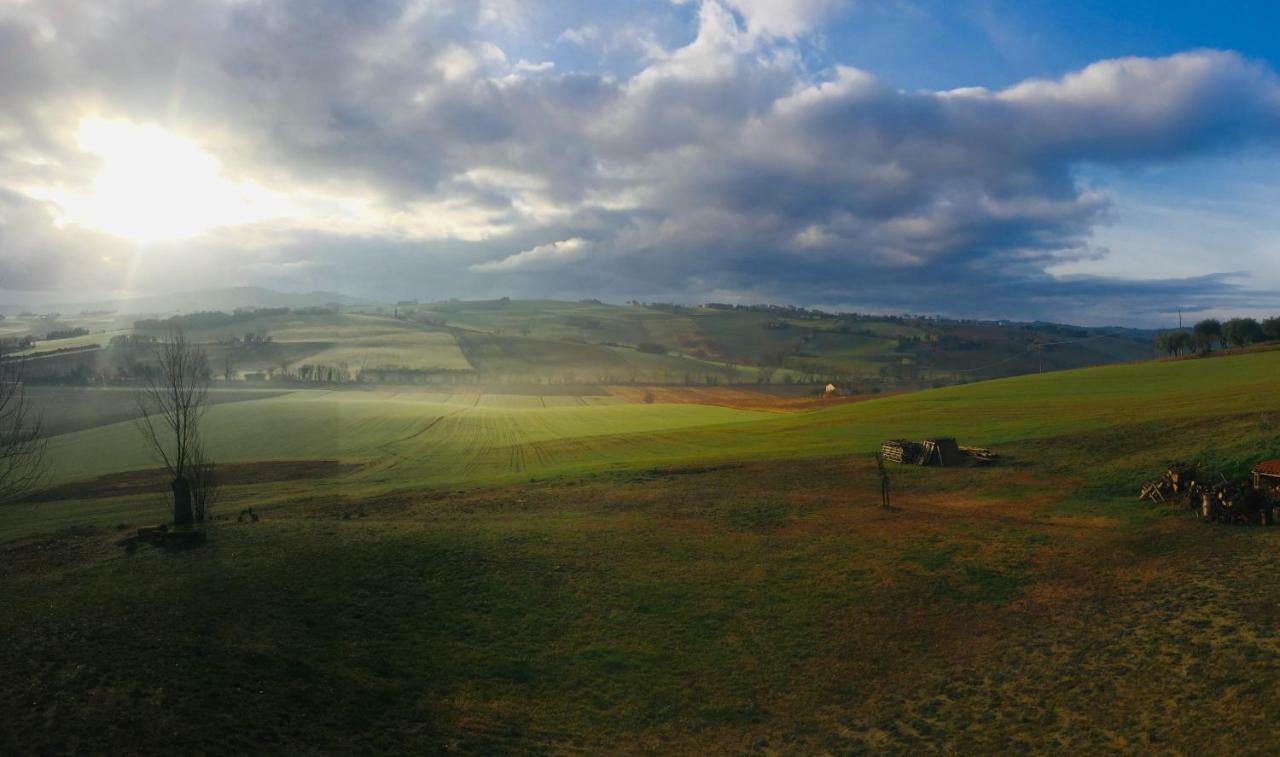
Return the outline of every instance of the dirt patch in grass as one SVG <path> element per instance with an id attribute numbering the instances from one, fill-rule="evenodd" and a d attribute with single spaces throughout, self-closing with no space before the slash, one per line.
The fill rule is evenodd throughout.
<path id="1" fill-rule="evenodd" d="M 168 475 L 162 468 L 123 472 L 58 485 L 32 495 L 27 502 L 45 502 L 92 499 L 147 494 L 165 490 L 168 485 Z M 267 461 L 247 463 L 232 463 L 219 465 L 218 470 L 222 486 L 234 486 L 289 481 L 329 478 L 344 475 L 358 469 L 359 465 L 330 460 L 303 460 L 299 461 Z"/>
<path id="2" fill-rule="evenodd" d="M 642 481 L 679 476 L 693 476 L 741 468 L 741 464 L 723 464 L 719 465 L 688 466 L 684 467 L 665 467 L 649 469 L 633 475 L 632 480 Z"/>
<path id="3" fill-rule="evenodd" d="M 0 545 L 0 576 L 15 574 L 35 568 L 39 570 L 75 565 L 83 561 L 86 548 L 100 533 L 96 528 L 76 526 L 49 534 L 19 540 Z"/>
<path id="4" fill-rule="evenodd" d="M 810 396 L 796 397 L 782 396 L 764 391 L 735 387 L 609 386 L 607 391 L 614 396 L 636 403 L 644 402 L 646 397 L 651 394 L 655 403 L 666 404 L 690 404 L 711 405 L 742 409 L 776 412 L 801 412 L 890 396 L 889 393 L 833 397 Z"/>

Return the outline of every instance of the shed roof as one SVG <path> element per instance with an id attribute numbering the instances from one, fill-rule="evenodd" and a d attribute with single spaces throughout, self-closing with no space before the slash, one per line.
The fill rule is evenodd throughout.
<path id="1" fill-rule="evenodd" d="M 1275 458 L 1263 461 L 1254 466 L 1253 471 L 1260 474 L 1267 475 L 1280 476 L 1280 458 Z"/>

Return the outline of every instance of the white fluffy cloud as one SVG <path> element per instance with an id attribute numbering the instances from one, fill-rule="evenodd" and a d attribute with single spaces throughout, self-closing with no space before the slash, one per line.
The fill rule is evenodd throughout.
<path id="1" fill-rule="evenodd" d="M 783 37 L 793 37 L 808 31 L 833 13 L 848 5 L 847 0 L 727 0 L 728 5 L 738 12 L 743 18 L 748 31 L 755 34 Z"/>
<path id="2" fill-rule="evenodd" d="M 584 239 L 575 237 L 568 239 L 536 246 L 495 261 L 470 265 L 470 270 L 477 272 L 494 273 L 551 269 L 583 259 L 589 251 L 589 243 Z"/>

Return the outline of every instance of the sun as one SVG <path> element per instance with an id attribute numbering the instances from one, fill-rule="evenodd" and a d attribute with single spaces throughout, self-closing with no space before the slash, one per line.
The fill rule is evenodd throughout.
<path id="1" fill-rule="evenodd" d="M 215 228 L 258 221 L 284 212 L 281 198 L 252 182 L 234 182 L 223 176 L 217 159 L 196 143 L 155 125 L 139 125 L 128 121 L 91 119 L 80 122 L 77 136 L 80 149 L 97 157 L 103 165 L 86 192 L 60 194 L 55 199 L 64 211 L 64 221 L 139 242 L 175 240 L 200 235 Z"/>

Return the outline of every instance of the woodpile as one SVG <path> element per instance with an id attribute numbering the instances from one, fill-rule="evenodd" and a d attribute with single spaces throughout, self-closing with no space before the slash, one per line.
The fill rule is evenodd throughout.
<path id="1" fill-rule="evenodd" d="M 964 458 L 954 438 L 935 438 L 924 440 L 922 444 L 922 455 L 919 465 L 935 465 L 945 467 L 959 465 L 964 462 Z"/>
<path id="2" fill-rule="evenodd" d="M 1182 462 L 1177 462 L 1169 464 L 1162 478 L 1142 486 L 1139 496 L 1140 500 L 1147 499 L 1157 503 L 1164 502 L 1170 499 L 1186 493 L 1197 487 L 1198 470 L 1194 464 Z"/>
<path id="3" fill-rule="evenodd" d="M 907 440 L 888 440 L 882 443 L 881 452 L 881 457 L 886 460 L 901 464 L 916 464 L 921 458 L 923 448 L 920 444 Z"/>
<path id="4" fill-rule="evenodd" d="M 1175 462 L 1168 466 L 1165 477 L 1171 491 L 1176 494 L 1188 491 L 1196 486 L 1196 481 L 1199 475 L 1197 466 L 1193 463 L 1181 462 Z"/>
<path id="5" fill-rule="evenodd" d="M 989 449 L 976 447 L 960 446 L 960 451 L 971 459 L 978 462 L 985 463 L 993 462 L 997 459 L 997 455 Z"/>
<path id="6" fill-rule="evenodd" d="M 1139 494 L 1139 500 L 1149 499 L 1153 502 L 1159 503 L 1167 501 L 1171 493 L 1166 482 L 1162 479 L 1157 481 L 1149 483 L 1143 486 Z"/>
<path id="7" fill-rule="evenodd" d="M 970 464 L 982 464 L 994 462 L 998 456 L 988 448 L 958 446 L 954 438 L 941 437 L 926 439 L 919 443 L 902 439 L 894 439 L 883 441 L 879 455 L 882 459 L 901 464 L 915 464 L 925 466 L 936 466 L 949 467 Z"/>
<path id="8" fill-rule="evenodd" d="M 1220 475 L 1218 481 L 1203 482 L 1195 464 L 1178 462 L 1171 464 L 1163 477 L 1142 487 L 1138 498 L 1162 503 L 1185 496 L 1188 507 L 1205 521 L 1239 524 L 1272 525 L 1280 522 L 1280 502 L 1266 491 L 1257 487 L 1250 481 L 1233 482 Z"/>
<path id="9" fill-rule="evenodd" d="M 1202 519 L 1215 522 L 1239 524 L 1270 525 L 1275 523 L 1278 507 L 1262 492 L 1254 488 L 1249 484 L 1224 481 L 1208 486 L 1198 487 L 1190 491 L 1189 502 L 1191 507 Z"/>

